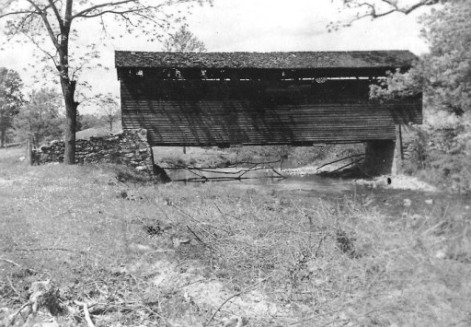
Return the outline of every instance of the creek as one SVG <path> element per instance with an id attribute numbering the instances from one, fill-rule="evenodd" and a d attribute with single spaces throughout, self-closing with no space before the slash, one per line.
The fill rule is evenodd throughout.
<path id="1" fill-rule="evenodd" d="M 354 186 L 351 180 L 325 177 L 315 174 L 315 169 L 304 168 L 291 168 L 275 169 L 271 167 L 257 167 L 251 170 L 246 168 L 232 167 L 230 168 L 204 169 L 166 169 L 167 174 L 174 182 L 189 183 L 206 183 L 206 182 L 227 184 L 231 186 L 236 185 L 281 190 L 313 191 L 331 193 L 341 193 L 347 191 L 353 190 Z"/>

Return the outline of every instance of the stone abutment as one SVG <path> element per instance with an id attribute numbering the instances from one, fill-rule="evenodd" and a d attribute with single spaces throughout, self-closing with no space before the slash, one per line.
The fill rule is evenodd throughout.
<path id="1" fill-rule="evenodd" d="M 119 133 L 107 136 L 97 137 L 91 137 L 88 139 L 78 139 L 76 142 L 76 164 L 100 164 L 105 163 L 122 164 L 133 168 L 138 172 L 155 176 L 156 174 L 165 174 L 165 172 L 154 165 L 153 158 L 152 149 L 148 142 L 147 133 L 147 129 L 126 129 Z M 56 140 L 33 151 L 34 164 L 42 164 L 54 162 L 63 162 L 65 142 Z"/>

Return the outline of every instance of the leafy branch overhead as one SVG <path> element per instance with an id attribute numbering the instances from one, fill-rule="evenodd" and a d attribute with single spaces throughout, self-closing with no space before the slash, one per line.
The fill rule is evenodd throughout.
<path id="1" fill-rule="evenodd" d="M 373 86 L 370 95 L 375 98 L 386 99 L 395 98 L 424 91 L 426 97 L 426 101 L 436 109 L 446 111 L 461 117 L 466 113 L 471 113 L 471 28 L 471 1 L 450 1 L 440 10 L 435 11 L 423 18 L 424 28 L 423 34 L 430 45 L 430 53 L 423 55 L 410 71 L 406 73 L 397 72 L 390 74 L 381 86 Z"/>

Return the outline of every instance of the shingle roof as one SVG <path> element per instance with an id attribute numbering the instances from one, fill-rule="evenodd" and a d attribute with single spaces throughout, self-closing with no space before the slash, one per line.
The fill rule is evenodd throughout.
<path id="1" fill-rule="evenodd" d="M 151 52 L 115 51 L 115 63 L 117 68 L 187 68 L 216 69 L 243 69 L 297 69 L 340 68 L 408 68 L 417 57 L 409 51 L 400 50 L 392 51 L 365 51 L 321 52 L 269 52 L 265 53 L 253 52 L 224 52 L 190 53 Z"/>

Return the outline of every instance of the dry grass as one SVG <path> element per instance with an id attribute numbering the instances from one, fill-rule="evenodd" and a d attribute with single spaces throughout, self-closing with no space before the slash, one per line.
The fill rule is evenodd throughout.
<path id="1" fill-rule="evenodd" d="M 381 194 L 363 189 L 354 194 L 346 193 L 329 198 L 314 195 L 215 184 L 198 184 L 186 186 L 180 184 L 160 185 L 117 181 L 116 174 L 124 168 L 53 165 L 27 168 L 16 162 L 19 152 L 0 150 L 0 217 L 0 270 L 0 307 L 17 308 L 25 299 L 27 286 L 33 281 L 52 278 L 64 293 L 65 301 L 84 301 L 106 308 L 91 312 L 97 326 L 193 326 L 216 325 L 233 316 L 242 317 L 247 326 L 471 326 L 471 212 L 464 201 L 439 195 L 431 205 L 416 205 L 422 195 L 417 193 L 412 207 L 402 207 L 403 192 Z M 85 325 L 81 313 L 70 313 L 59 319 L 61 326 Z M 392 205 L 397 197 L 399 205 L 387 207 L 383 200 Z"/>

